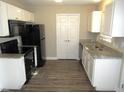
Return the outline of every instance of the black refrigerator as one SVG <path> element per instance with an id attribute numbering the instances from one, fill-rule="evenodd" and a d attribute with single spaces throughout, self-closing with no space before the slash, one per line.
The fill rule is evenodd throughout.
<path id="1" fill-rule="evenodd" d="M 22 41 L 23 45 L 32 45 L 37 47 L 37 67 L 42 67 L 45 63 L 45 52 L 46 54 L 45 49 L 45 26 L 42 24 L 26 24 L 26 28 L 25 35 L 22 36 Z"/>
<path id="2" fill-rule="evenodd" d="M 38 67 L 40 67 L 44 65 L 45 63 L 45 26 L 42 24 L 36 24 L 29 22 L 20 21 L 12 20 L 8 20 L 10 35 L 10 37 L 17 36 L 21 36 L 22 41 L 22 45 L 32 45 L 37 47 L 37 63 Z"/>

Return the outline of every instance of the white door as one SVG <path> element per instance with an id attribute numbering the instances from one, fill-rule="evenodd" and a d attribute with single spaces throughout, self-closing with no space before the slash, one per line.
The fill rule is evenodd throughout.
<path id="1" fill-rule="evenodd" d="M 79 34 L 80 18 L 80 14 L 58 14 L 56 15 L 56 19 L 57 35 L 57 55 L 58 59 L 77 59 L 79 58 L 78 54 L 79 56 L 78 50 L 79 52 Z"/>

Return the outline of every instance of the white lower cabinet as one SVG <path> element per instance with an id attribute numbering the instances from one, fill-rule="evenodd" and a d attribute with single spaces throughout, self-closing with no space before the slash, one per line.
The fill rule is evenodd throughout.
<path id="1" fill-rule="evenodd" d="M 87 60 L 86 62 L 87 58 L 87 55 L 86 57 L 87 53 L 85 49 L 84 48 L 86 47 L 83 47 L 82 59 L 82 63 L 84 67 L 85 71 L 88 71 L 86 70 L 87 68 Z"/>
<path id="2" fill-rule="evenodd" d="M 93 70 L 92 83 L 95 88 L 96 86 L 96 90 L 111 91 L 117 91 L 117 89 L 119 86 L 119 82 L 121 67 L 121 60 L 117 59 L 95 59 L 94 61 Z"/>
<path id="3" fill-rule="evenodd" d="M 119 83 L 121 68 L 121 61 L 123 60 L 119 59 L 114 59 L 104 58 L 106 59 L 93 58 L 88 51 L 84 48 L 83 47 L 82 63 L 89 79 L 93 87 L 95 87 L 96 90 L 101 91 L 117 91 L 118 87 L 119 87 Z"/>
<path id="4" fill-rule="evenodd" d="M 19 57 L 21 58 L 0 58 L 0 90 L 5 89 L 21 89 L 25 82 L 26 82 L 26 78 L 25 69 L 24 57 Z"/>
<path id="5" fill-rule="evenodd" d="M 94 62 L 92 58 L 91 57 L 89 58 L 87 64 L 88 62 L 88 77 L 91 82 L 92 82 L 93 70 Z"/>

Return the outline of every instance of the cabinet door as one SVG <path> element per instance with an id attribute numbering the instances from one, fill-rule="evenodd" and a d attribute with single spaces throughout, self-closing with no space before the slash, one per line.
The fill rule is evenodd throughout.
<path id="1" fill-rule="evenodd" d="M 103 29 L 102 34 L 109 36 L 111 36 L 111 32 L 112 20 L 112 3 L 111 3 L 107 5 L 104 12 L 104 25 Z"/>
<path id="2" fill-rule="evenodd" d="M 83 50 L 82 61 L 82 63 L 84 67 L 85 70 L 86 66 L 85 68 L 86 64 L 86 50 L 84 46 Z"/>
<path id="3" fill-rule="evenodd" d="M 83 65 L 86 72 L 87 74 L 88 70 L 88 53 L 85 47 L 84 46 L 83 57 Z"/>
<path id="4" fill-rule="evenodd" d="M 24 10 L 24 21 L 33 22 L 34 22 L 34 14 L 28 11 Z"/>
<path id="5" fill-rule="evenodd" d="M 34 14 L 30 12 L 30 21 L 33 22 L 34 22 Z"/>
<path id="6" fill-rule="evenodd" d="M 30 13 L 28 11 L 24 10 L 24 20 L 26 21 L 30 21 Z"/>
<path id="7" fill-rule="evenodd" d="M 93 72 L 94 59 L 90 56 L 88 60 L 88 77 L 91 82 L 92 82 Z"/>
<path id="8" fill-rule="evenodd" d="M 99 33 L 100 32 L 101 24 L 101 13 L 102 15 L 101 11 L 94 11 L 91 13 L 90 14 L 88 18 L 88 31 L 95 33 Z"/>
<path id="9" fill-rule="evenodd" d="M 8 19 L 15 20 L 23 20 L 23 10 L 19 8 L 12 5 L 8 4 L 7 8 L 8 6 Z"/>
<path id="10" fill-rule="evenodd" d="M 98 33 L 100 32 L 101 28 L 101 13 L 102 15 L 101 11 L 93 11 L 92 13 L 92 17 L 91 28 L 91 32 Z"/>
<path id="11" fill-rule="evenodd" d="M 0 36 L 9 36 L 9 31 L 8 22 L 7 11 L 7 7 L 6 3 L 5 3 L 1 1 L 0 2 Z"/>
<path id="12" fill-rule="evenodd" d="M 88 75 L 88 67 L 89 59 L 88 61 L 89 54 L 86 50 L 86 57 L 85 68 Z"/>
<path id="13" fill-rule="evenodd" d="M 0 88 L 5 89 L 21 89 L 24 84 L 26 80 L 25 68 L 24 61 L 24 57 L 19 57 L 21 58 L 15 58 L 17 59 L 12 58 L 8 59 L 9 58 L 1 58 L 0 61 L 0 74 L 1 72 L 0 81 L 0 86 L 1 86 Z"/>
<path id="14" fill-rule="evenodd" d="M 114 3 L 115 3 L 113 7 L 114 7 L 113 12 L 114 12 L 113 15 L 113 20 L 112 33 L 112 37 L 124 37 L 124 24 L 123 26 L 124 22 L 124 9 L 123 11 L 124 7 L 124 0 L 115 0 Z"/>
<path id="15" fill-rule="evenodd" d="M 22 10 L 21 16 L 22 14 L 21 18 L 21 21 L 26 21 L 25 18 L 25 10 L 24 9 L 20 9 Z"/>
<path id="16" fill-rule="evenodd" d="M 91 23 L 92 17 L 91 13 L 89 13 L 88 18 L 88 31 L 91 32 Z"/>

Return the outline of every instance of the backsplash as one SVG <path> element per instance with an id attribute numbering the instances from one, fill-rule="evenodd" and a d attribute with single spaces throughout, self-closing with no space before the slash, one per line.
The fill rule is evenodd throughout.
<path id="1" fill-rule="evenodd" d="M 112 38 L 111 37 L 111 42 L 104 41 L 105 37 L 101 37 L 100 34 L 97 38 L 97 41 L 101 43 L 101 42 L 105 45 L 115 49 L 119 50 L 123 48 L 124 48 L 124 37 L 118 37 L 114 38 L 116 37 Z"/>
<path id="2" fill-rule="evenodd" d="M 98 35 L 98 33 L 85 32 L 80 34 L 80 39 L 91 39 L 96 40 L 96 39 Z"/>

